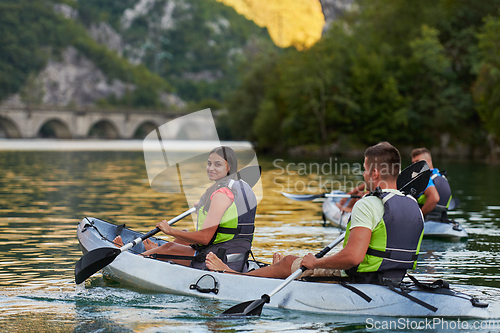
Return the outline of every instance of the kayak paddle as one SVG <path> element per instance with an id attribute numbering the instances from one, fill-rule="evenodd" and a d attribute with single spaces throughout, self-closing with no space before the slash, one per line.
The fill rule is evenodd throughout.
<path id="1" fill-rule="evenodd" d="M 405 186 L 411 181 L 417 181 L 413 178 L 418 176 L 425 171 L 430 169 L 429 168 L 426 161 L 422 160 L 415 163 L 409 166 L 402 171 L 398 177 L 397 181 L 398 187 L 403 192 L 407 194 L 413 194 L 410 191 L 410 187 L 406 188 Z M 315 199 L 322 198 L 328 198 L 332 197 L 343 198 L 360 198 L 363 196 L 344 194 L 326 193 L 316 194 L 318 195 L 308 194 L 302 195 L 298 194 L 294 194 L 282 192 L 281 194 L 286 197 L 292 200 L 299 201 L 311 201 Z M 413 182 L 411 186 L 416 187 Z M 424 177 L 421 179 L 425 179 L 425 175 Z M 416 193 L 417 195 L 421 193 Z"/>
<path id="2" fill-rule="evenodd" d="M 161 231 L 157 226 L 156 228 L 126 244 L 119 248 L 115 247 L 103 247 L 92 250 L 82 256 L 75 266 L 75 281 L 78 285 L 83 282 L 92 275 L 108 265 L 121 253 L 127 251 L 138 244 Z M 196 211 L 196 208 L 194 207 L 168 221 L 168 224 L 171 225 Z"/>
<path id="3" fill-rule="evenodd" d="M 123 252 L 127 251 L 136 245 L 151 237 L 161 231 L 157 226 L 156 228 L 126 244 L 119 248 L 115 247 L 103 247 L 92 250 L 83 255 L 75 265 L 75 281 L 78 285 L 83 282 L 91 276 L 114 261 L 117 256 Z M 244 180 L 248 185 L 252 187 L 259 181 L 261 173 L 261 167 L 257 165 L 251 165 L 240 170 L 237 174 L 238 179 Z M 191 214 L 197 210 L 194 207 L 168 221 L 168 224 L 171 225 Z"/>
<path id="4" fill-rule="evenodd" d="M 431 172 L 426 162 L 424 161 L 420 161 L 413 164 L 403 170 L 398 177 L 398 189 L 403 193 L 415 196 L 424 191 L 428 183 Z M 302 266 L 293 273 L 281 284 L 269 294 L 263 294 L 260 299 L 244 302 L 236 305 L 223 312 L 220 316 L 259 316 L 265 303 L 269 303 L 271 297 L 289 284 L 308 268 Z M 344 239 L 346 233 L 344 233 L 314 256 L 317 258 L 321 258 Z M 400 177 L 402 177 L 401 186 L 399 186 Z M 421 162 L 425 162 L 424 166 Z"/>
<path id="5" fill-rule="evenodd" d="M 270 298 L 281 290 L 301 274 L 308 269 L 304 266 L 302 266 L 293 273 L 281 284 L 272 291 L 269 295 L 267 294 L 262 295 L 260 299 L 244 302 L 230 308 L 222 313 L 220 316 L 259 316 L 265 303 L 270 303 Z M 344 240 L 345 233 L 343 233 L 338 237 L 331 243 L 325 247 L 325 248 L 315 255 L 316 258 L 321 258 L 326 254 L 334 247 Z"/>

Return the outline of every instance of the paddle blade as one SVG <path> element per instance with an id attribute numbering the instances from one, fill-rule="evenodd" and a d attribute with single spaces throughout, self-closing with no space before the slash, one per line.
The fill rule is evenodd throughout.
<path id="1" fill-rule="evenodd" d="M 221 314 L 220 317 L 235 316 L 260 316 L 261 313 L 266 300 L 261 298 L 261 299 L 244 302 L 236 305 L 228 309 Z"/>
<path id="2" fill-rule="evenodd" d="M 325 196 L 324 192 L 323 194 L 315 195 L 305 195 L 293 194 L 289 193 L 281 192 L 282 195 L 292 200 L 299 201 L 311 201 L 315 199 L 324 197 Z"/>
<path id="3" fill-rule="evenodd" d="M 397 188 L 400 189 L 400 190 L 417 176 L 421 173 L 427 170 L 429 170 L 429 166 L 425 160 L 423 160 L 412 164 L 403 170 L 399 175 L 397 179 Z"/>
<path id="4" fill-rule="evenodd" d="M 398 188 L 402 193 L 409 194 L 416 198 L 425 190 L 428 184 L 430 176 L 431 176 L 432 172 L 430 169 L 428 169 L 415 176 L 414 178 L 402 187 Z"/>
<path id="5" fill-rule="evenodd" d="M 121 252 L 119 248 L 104 247 L 95 249 L 87 253 L 76 263 L 75 268 L 75 281 L 78 285 L 83 282 L 92 275 L 108 265 L 118 256 Z"/>
<path id="6" fill-rule="evenodd" d="M 452 210 L 456 209 L 459 205 L 460 204 L 460 200 L 456 198 L 452 198 L 452 199 L 448 208 L 448 210 Z"/>

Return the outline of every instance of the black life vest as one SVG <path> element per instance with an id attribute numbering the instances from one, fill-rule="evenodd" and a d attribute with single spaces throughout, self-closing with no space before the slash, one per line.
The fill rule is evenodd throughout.
<path id="1" fill-rule="evenodd" d="M 358 265 L 345 271 L 349 276 L 366 277 L 370 281 L 374 275 L 368 273 L 378 273 L 382 272 L 388 276 L 396 278 L 405 274 L 407 269 L 414 269 L 416 264 L 424 229 L 422 213 L 414 197 L 398 195 L 390 192 L 376 192 L 373 194 L 381 199 L 384 205 L 384 214 L 382 219 L 373 230 L 368 250 L 363 261 Z M 347 227 L 345 245 L 347 242 L 351 221 L 349 221 Z"/>

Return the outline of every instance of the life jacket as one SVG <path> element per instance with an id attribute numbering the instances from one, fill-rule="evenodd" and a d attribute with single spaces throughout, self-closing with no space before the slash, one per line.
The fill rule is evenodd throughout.
<path id="1" fill-rule="evenodd" d="M 234 192 L 234 201 L 227 209 L 223 215 L 214 236 L 208 245 L 221 243 L 232 239 L 245 238 L 252 242 L 253 238 L 255 217 L 256 211 L 257 201 L 252 189 L 247 183 L 242 180 L 235 180 L 231 179 L 225 186 Z M 198 218 L 196 230 L 201 230 L 207 214 L 202 205 L 198 211 Z"/>
<path id="2" fill-rule="evenodd" d="M 240 271 L 245 269 L 240 267 L 245 264 L 251 249 L 255 225 L 254 226 L 256 212 L 257 202 L 256 196 L 250 186 L 242 180 L 235 180 L 231 179 L 224 185 L 234 193 L 234 200 L 224 213 L 213 237 L 208 245 L 191 245 L 196 249 L 198 259 L 192 261 L 191 266 L 197 268 L 205 268 L 205 258 L 209 251 L 219 255 L 219 257 L 233 269 Z M 201 230 L 207 214 L 201 206 L 198 211 L 198 221 L 196 230 Z M 223 256 L 233 254 L 234 261 Z M 244 254 L 239 257 L 236 254 Z"/>
<path id="3" fill-rule="evenodd" d="M 440 173 L 436 173 L 432 174 L 431 178 L 434 182 L 436 188 L 439 194 L 440 198 L 439 203 L 438 201 L 437 205 L 443 206 L 446 208 L 448 208 L 450 204 L 452 197 L 451 187 L 450 186 L 446 177 Z"/>
<path id="4" fill-rule="evenodd" d="M 415 269 L 424 229 L 422 213 L 415 199 L 409 195 L 405 196 L 397 195 L 393 193 L 380 191 L 370 195 L 374 195 L 380 198 L 384 205 L 384 214 L 382 219 L 372 232 L 369 246 L 364 259 L 360 264 L 345 271 L 350 276 L 359 278 L 358 282 L 370 283 L 377 282 L 371 280 L 378 280 L 381 275 L 393 279 L 402 279 L 407 269 Z M 347 243 L 350 231 L 351 220 L 349 220 L 346 230 L 346 235 L 344 241 L 344 247 Z"/>

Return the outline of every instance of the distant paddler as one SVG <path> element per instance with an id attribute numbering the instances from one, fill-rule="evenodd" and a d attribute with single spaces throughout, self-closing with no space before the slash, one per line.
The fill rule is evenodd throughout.
<path id="1" fill-rule="evenodd" d="M 434 168 L 430 151 L 426 148 L 417 148 L 412 150 L 411 154 L 412 162 L 413 163 L 423 160 L 425 160 L 429 166 L 432 172 L 429 182 L 425 190 L 417 199 L 423 214 L 426 221 L 430 220 L 437 221 L 443 221 L 447 220 L 447 211 L 452 200 L 452 192 L 445 173 L 441 173 L 438 168 Z"/>

